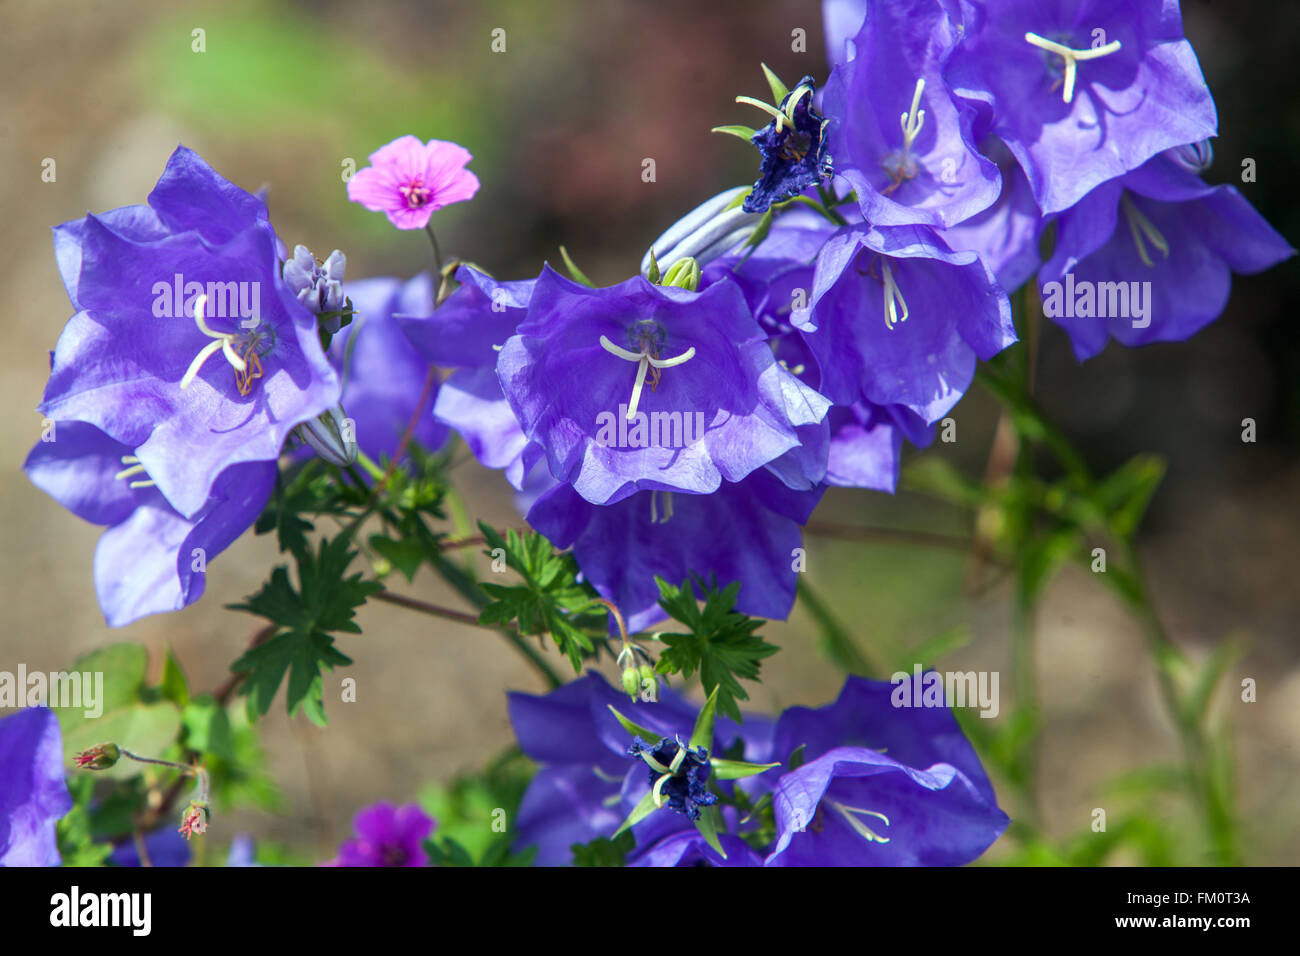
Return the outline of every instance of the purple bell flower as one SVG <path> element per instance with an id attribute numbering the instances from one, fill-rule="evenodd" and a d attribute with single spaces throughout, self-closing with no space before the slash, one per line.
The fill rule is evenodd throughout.
<path id="1" fill-rule="evenodd" d="M 276 472 L 275 461 L 255 461 L 232 466 L 218 476 L 208 500 L 190 519 L 180 515 L 162 496 L 132 449 L 84 422 L 56 422 L 52 441 L 36 443 L 23 467 L 32 482 L 83 520 L 106 526 L 95 551 L 94 576 L 97 598 L 109 626 L 123 626 L 149 614 L 179 610 L 198 600 L 205 589 L 207 564 L 254 523 L 272 494 Z"/>
<path id="2" fill-rule="evenodd" d="M 1100 184 L 1137 168 L 1160 151 L 1216 135 L 1217 113 L 1193 49 L 1184 38 L 1179 4 L 1165 0 L 961 0 L 965 36 L 948 64 L 947 79 L 959 96 L 980 104 L 991 132 L 1008 145 L 1024 170 L 1035 198 L 1045 215 L 1067 209 Z"/>
<path id="3" fill-rule="evenodd" d="M 316 318 L 296 297 L 281 275 L 276 240 L 262 201 L 220 177 L 192 151 L 178 146 L 145 206 L 133 206 L 67 223 L 55 229 L 55 256 L 76 313 L 60 335 L 40 412 L 53 421 L 85 421 L 134 451 L 160 492 L 181 515 L 191 518 L 204 506 L 219 475 L 235 464 L 276 460 L 291 429 L 337 405 L 340 385 L 319 344 Z"/>
<path id="4" fill-rule="evenodd" d="M 56 866 L 61 862 L 56 839 L 56 822 L 72 809 L 73 801 L 65 783 L 61 732 L 56 714 L 47 707 L 27 708 L 0 718 L 0 866 Z"/>
<path id="5" fill-rule="evenodd" d="M 597 591 L 620 608 L 631 631 L 643 630 L 667 617 L 658 604 L 657 576 L 678 585 L 694 573 L 726 583 L 741 581 L 736 610 L 755 616 L 783 619 L 789 615 L 795 596 L 797 575 L 793 557 L 802 544 L 801 530 L 824 492 L 823 485 L 804 491 L 793 490 L 765 468 L 738 482 L 724 482 L 714 493 L 702 495 L 654 490 L 640 492 L 603 507 L 589 503 L 569 485 L 559 484 L 539 497 L 527 515 L 528 523 L 559 548 L 571 548 L 584 576 Z"/>
<path id="6" fill-rule="evenodd" d="M 819 391 L 840 406 L 864 401 L 877 405 L 902 405 L 928 424 L 939 420 L 955 405 L 973 379 L 976 358 L 986 360 L 1016 340 L 1008 300 L 989 269 L 974 252 L 952 252 L 932 229 L 917 226 L 874 229 L 863 225 L 849 225 L 832 236 L 819 254 L 809 310 L 793 317 L 820 369 Z"/>
<path id="7" fill-rule="evenodd" d="M 844 866 L 961 865 L 979 857 L 1001 834 L 1010 820 L 997 806 L 995 794 L 972 748 L 947 707 L 894 707 L 895 684 L 849 676 L 837 701 L 821 709 L 789 708 L 777 721 L 771 753 L 757 759 L 786 762 L 797 747 L 803 746 L 805 763 L 773 780 L 771 772 L 754 777 L 755 787 L 772 787 L 778 837 L 765 863 L 769 866 Z"/>
<path id="8" fill-rule="evenodd" d="M 750 139 L 761 154 L 760 177 L 742 204 L 745 213 L 763 213 L 772 205 L 789 199 L 828 180 L 833 171 L 826 133 L 828 122 L 813 106 L 816 90 L 812 76 L 806 76 L 786 94 L 775 108 L 764 106 L 765 111 L 778 114 Z M 740 101 L 758 105 L 756 101 L 746 98 Z"/>
<path id="9" fill-rule="evenodd" d="M 921 224 L 942 228 L 962 221 L 989 207 L 999 197 L 999 168 L 976 150 L 972 130 L 976 113 L 974 106 L 957 98 L 944 80 L 945 65 L 962 38 L 961 27 L 937 0 L 884 0 L 866 5 L 857 34 L 847 43 L 844 61 L 834 68 L 823 95 L 823 107 L 836 123 L 832 128 L 838 174 L 853 187 L 864 218 L 876 226 Z"/>
<path id="10" fill-rule="evenodd" d="M 1055 254 L 1038 272 L 1044 312 L 1067 331 L 1079 361 L 1100 353 L 1110 337 L 1128 346 L 1186 339 L 1222 314 L 1229 298 L 1232 273 L 1253 275 L 1289 258 L 1296 252 L 1232 185 L 1208 186 L 1191 169 L 1183 152 L 1161 154 L 1133 172 L 1098 187 L 1059 217 Z"/>
<path id="11" fill-rule="evenodd" d="M 342 383 L 342 407 L 355 426 L 355 438 L 362 452 L 377 462 L 396 453 L 397 447 L 422 395 L 429 362 L 405 336 L 399 316 L 430 314 L 433 306 L 432 281 L 426 272 L 405 281 L 387 277 L 365 279 L 348 283 L 342 288 L 354 309 L 354 319 L 332 338 L 328 356 Z M 448 428 L 433 417 L 432 408 L 439 390 L 436 381 L 411 436 L 426 451 L 439 450 L 448 436 Z"/>
<path id="12" fill-rule="evenodd" d="M 434 417 L 460 434 L 480 463 L 489 468 L 504 469 L 507 478 L 516 489 L 522 489 L 530 469 L 544 456 L 540 447 L 531 444 L 510 407 L 496 373 L 499 350 L 524 319 L 536 280 L 498 282 L 468 265 L 458 268 L 455 279 L 462 284 L 437 310 L 412 311 L 396 320 L 415 349 L 429 362 L 456 370 L 441 384 L 433 408 Z"/>
<path id="13" fill-rule="evenodd" d="M 725 481 L 735 482 L 801 444 L 796 427 L 821 421 L 830 403 L 777 364 L 738 287 L 720 282 L 698 292 L 654 285 L 639 276 L 610 288 L 594 289 L 565 280 L 547 267 L 534 288 L 526 318 L 501 350 L 497 369 L 503 390 L 527 438 L 545 448 L 551 473 L 595 504 L 614 503 L 640 490 L 713 492 Z"/>

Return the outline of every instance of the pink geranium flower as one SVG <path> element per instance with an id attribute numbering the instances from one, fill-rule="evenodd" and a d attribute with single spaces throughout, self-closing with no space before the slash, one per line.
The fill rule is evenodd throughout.
<path id="1" fill-rule="evenodd" d="M 426 226 L 433 212 L 449 204 L 471 199 L 480 187 L 478 178 L 464 167 L 473 158 L 468 151 L 456 143 L 434 140 L 424 144 L 415 136 L 407 135 L 390 142 L 369 156 L 370 166 L 356 172 L 347 183 L 348 198 L 372 211 L 383 211 L 398 229 L 419 229 Z"/>

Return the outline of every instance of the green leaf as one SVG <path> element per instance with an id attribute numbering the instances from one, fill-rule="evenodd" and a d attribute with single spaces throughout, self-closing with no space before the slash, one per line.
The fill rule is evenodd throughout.
<path id="1" fill-rule="evenodd" d="M 1194 681 L 1182 704 L 1184 719 L 1190 724 L 1203 725 L 1207 717 L 1214 692 L 1223 676 L 1238 656 L 1241 649 L 1237 640 L 1231 638 L 1217 643 L 1198 671 Z"/>
<path id="2" fill-rule="evenodd" d="M 210 694 L 202 694 L 193 699 L 182 712 L 182 723 L 186 732 L 186 747 L 204 754 L 210 754 L 229 759 L 234 757 L 230 720 L 224 708 L 219 706 Z"/>
<path id="3" fill-rule="evenodd" d="M 775 763 L 762 764 L 719 758 L 715 758 L 710 761 L 713 776 L 719 780 L 730 780 L 741 779 L 756 775 L 770 769 L 780 766 L 779 762 Z"/>
<path id="4" fill-rule="evenodd" d="M 660 284 L 661 280 L 661 273 L 654 251 L 653 247 L 649 250 L 650 262 L 647 279 L 653 284 Z"/>
<path id="5" fill-rule="evenodd" d="M 247 699 L 250 718 L 266 714 L 287 672 L 286 707 L 291 716 L 301 712 L 318 725 L 326 724 L 322 692 L 322 671 L 351 663 L 351 659 L 335 649 L 331 632 L 361 633 L 354 619 L 356 608 L 382 587 L 378 582 L 362 580 L 362 574 L 347 575 L 347 569 L 356 555 L 346 535 L 340 535 L 333 540 L 323 539 L 315 556 L 309 551 L 298 557 L 299 590 L 293 589 L 286 566 L 277 567 L 259 592 L 231 608 L 263 616 L 277 626 L 277 632 L 265 642 L 248 650 L 232 665 L 232 671 L 248 675 L 240 691 Z"/>
<path id="6" fill-rule="evenodd" d="M 509 528 L 505 539 L 489 525 L 479 522 L 487 547 L 484 553 L 504 552 L 506 564 L 519 575 L 523 583 L 515 586 L 484 583 L 481 589 L 493 600 L 480 611 L 480 623 L 504 626 L 515 620 L 522 635 L 549 634 L 559 650 L 567 656 L 576 672 L 581 670 L 583 658 L 595 655 L 595 643 L 584 627 L 601 628 L 599 639 L 603 641 L 604 611 L 595 601 L 598 596 L 588 583 L 578 581 L 579 569 L 571 553 L 557 553 L 546 538 L 533 531 L 524 536 Z M 593 611 L 599 612 L 599 618 L 591 616 Z"/>
<path id="7" fill-rule="evenodd" d="M 609 709 L 624 728 L 629 733 L 649 743 L 657 745 L 663 736 L 633 722 L 627 718 L 611 705 L 607 705 Z"/>
<path id="8" fill-rule="evenodd" d="M 425 549 L 418 540 L 412 537 L 396 540 L 379 534 L 370 536 L 369 543 L 372 549 L 388 561 L 411 582 L 425 558 Z"/>
<path id="9" fill-rule="evenodd" d="M 171 701 L 179 707 L 184 708 L 188 705 L 190 698 L 188 684 L 183 672 L 170 647 L 168 647 L 165 654 L 162 675 L 159 690 L 163 698 Z"/>
<path id="10" fill-rule="evenodd" d="M 758 680 L 762 659 L 776 653 L 777 647 L 764 641 L 753 633 L 764 623 L 733 610 L 740 585 L 735 581 L 722 591 L 717 589 L 716 580 L 707 584 L 697 578 L 704 600 L 703 611 L 698 606 L 692 582 L 688 581 L 679 589 L 656 577 L 661 596 L 659 604 L 673 618 L 690 628 L 686 633 L 660 633 L 659 638 L 667 647 L 659 656 L 656 671 L 666 674 L 679 673 L 688 678 L 698 669 L 705 692 L 711 695 L 717 690 L 716 709 L 738 721 L 743 720 L 737 700 L 749 700 L 738 679 Z"/>
<path id="11" fill-rule="evenodd" d="M 146 649 L 139 644 L 119 643 L 82 656 L 68 670 L 83 675 L 103 675 L 102 700 L 96 701 L 99 717 L 86 717 L 86 706 L 52 708 L 59 719 L 67 763 L 73 754 L 110 741 L 143 756 L 155 756 L 165 750 L 175 741 L 180 729 L 180 712 L 170 700 L 158 700 L 159 695 L 148 691 L 146 685 L 148 658 Z M 97 777 L 124 780 L 142 773 L 142 765 L 123 759 L 110 769 L 96 772 Z M 88 703 L 83 689 L 82 704 Z"/>
<path id="12" fill-rule="evenodd" d="M 626 857 L 635 847 L 635 839 L 630 832 L 624 831 L 611 840 L 600 836 L 585 844 L 573 844 L 570 849 L 573 854 L 573 865 L 581 867 L 620 867 L 625 865 Z"/>
<path id="13" fill-rule="evenodd" d="M 57 844 L 63 867 L 86 867 L 103 866 L 111 853 L 111 846 L 106 843 L 98 843 L 94 841 L 88 807 L 93 797 L 94 779 L 91 774 L 79 774 L 68 779 L 68 787 L 74 802 L 71 810 L 56 823 Z"/>
<path id="14" fill-rule="evenodd" d="M 703 748 L 711 752 L 713 748 L 714 729 L 719 688 L 715 685 L 708 698 L 698 714 L 689 742 L 689 748 Z"/>
<path id="15" fill-rule="evenodd" d="M 559 250 L 566 268 L 571 278 L 575 281 L 583 285 L 594 288 L 595 285 L 576 264 L 570 256 L 565 246 L 560 245 Z"/>

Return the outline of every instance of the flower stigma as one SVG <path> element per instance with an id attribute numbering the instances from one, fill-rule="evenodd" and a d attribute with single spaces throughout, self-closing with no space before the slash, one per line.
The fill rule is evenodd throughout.
<path id="1" fill-rule="evenodd" d="M 1121 50 L 1121 42 L 1116 40 L 1099 47 L 1081 50 L 1047 39 L 1035 33 L 1027 32 L 1024 37 L 1025 41 L 1049 53 L 1059 55 L 1064 60 L 1063 101 L 1068 105 L 1073 99 L 1077 75 L 1077 62 L 1096 59 Z"/>
<path id="2" fill-rule="evenodd" d="M 657 390 L 662 369 L 681 365 L 693 358 L 696 350 L 693 346 L 677 356 L 666 359 L 659 358 L 659 352 L 664 340 L 663 328 L 651 320 L 640 320 L 628 332 L 629 343 L 637 350 L 628 350 L 614 344 L 604 335 L 600 335 L 599 344 L 609 353 L 624 360 L 637 363 L 637 372 L 626 416 L 627 421 L 634 421 L 648 372 L 652 391 Z"/>

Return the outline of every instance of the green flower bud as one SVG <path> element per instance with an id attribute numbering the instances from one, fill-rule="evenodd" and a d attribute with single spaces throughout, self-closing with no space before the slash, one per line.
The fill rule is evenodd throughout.
<path id="1" fill-rule="evenodd" d="M 621 678 L 623 689 L 634 702 L 638 697 L 640 689 L 640 679 L 638 671 L 635 667 L 630 666 L 623 669 Z"/>

